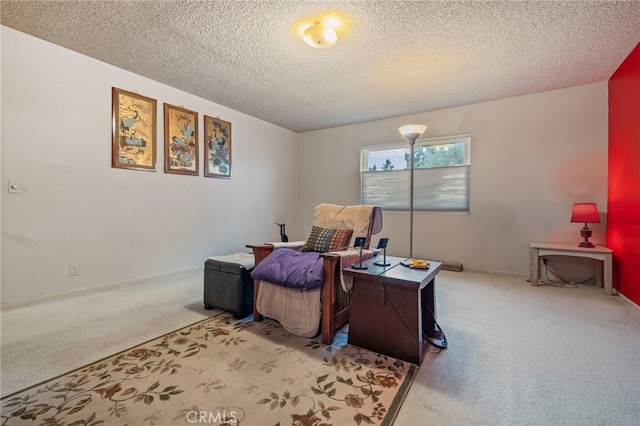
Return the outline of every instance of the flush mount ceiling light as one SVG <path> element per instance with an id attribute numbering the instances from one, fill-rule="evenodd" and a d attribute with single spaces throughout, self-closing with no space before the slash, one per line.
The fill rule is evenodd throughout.
<path id="1" fill-rule="evenodd" d="M 317 22 L 305 29 L 303 33 L 303 40 L 309 45 L 318 48 L 328 48 L 334 46 L 337 41 L 337 34 L 333 28 L 318 20 Z"/>

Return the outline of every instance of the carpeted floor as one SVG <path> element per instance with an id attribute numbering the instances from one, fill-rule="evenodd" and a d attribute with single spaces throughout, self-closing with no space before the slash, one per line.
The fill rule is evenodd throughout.
<path id="1" fill-rule="evenodd" d="M 524 277 L 491 273 L 442 271 L 437 278 L 438 321 L 448 336 L 449 349 L 427 354 L 394 424 L 401 426 L 425 425 L 636 425 L 640 412 L 640 311 L 617 297 L 606 297 L 594 286 L 582 285 L 577 288 L 531 287 Z M 212 313 L 202 309 L 202 270 L 197 270 L 158 279 L 28 304 L 2 305 L 1 326 L 1 387 L 3 396 L 48 379 L 204 318 Z"/>
<path id="2" fill-rule="evenodd" d="M 121 424 L 125 425 L 206 423 L 248 425 L 273 425 L 293 423 L 301 425 L 340 424 L 362 424 L 391 425 L 411 385 L 418 366 L 343 343 L 326 346 L 315 340 L 293 336 L 272 319 L 256 323 L 250 319 L 236 320 L 227 312 L 214 310 L 209 318 L 24 390 L 2 398 L 2 425 L 17 425 L 32 421 L 37 424 L 57 425 L 88 424 Z"/>

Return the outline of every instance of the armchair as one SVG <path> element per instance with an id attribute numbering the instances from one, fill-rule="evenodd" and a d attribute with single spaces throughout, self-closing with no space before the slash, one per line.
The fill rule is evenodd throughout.
<path id="1" fill-rule="evenodd" d="M 280 321 L 285 328 L 292 324 L 294 330 L 303 329 L 308 330 L 308 324 L 302 324 L 298 329 L 298 322 L 310 322 L 313 327 L 314 314 L 318 314 L 323 344 L 331 344 L 336 330 L 348 323 L 351 303 L 351 290 L 343 284 L 342 269 L 356 262 L 359 257 L 356 251 L 347 247 L 352 247 L 356 237 L 366 237 L 365 249 L 369 248 L 371 237 L 382 229 L 382 213 L 380 207 L 362 205 L 352 206 L 341 206 L 329 204 L 321 204 L 315 207 L 313 226 L 330 229 L 347 229 L 354 230 L 347 246 L 338 251 L 319 253 L 322 265 L 323 279 L 320 288 L 308 291 L 284 287 L 271 282 L 254 279 L 254 321 L 261 321 L 264 313 L 271 318 Z M 256 267 L 281 245 L 276 243 L 256 245 L 246 245 L 253 250 Z M 317 334 L 317 325 L 312 330 L 311 335 Z M 289 242 L 285 247 L 292 247 Z M 308 334 L 300 334 L 308 338 Z"/>

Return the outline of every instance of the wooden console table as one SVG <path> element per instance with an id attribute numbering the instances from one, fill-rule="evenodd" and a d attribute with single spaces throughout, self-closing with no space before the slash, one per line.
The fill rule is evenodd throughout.
<path id="1" fill-rule="evenodd" d="M 599 287 L 603 287 L 604 295 L 613 296 L 612 261 L 613 250 L 603 246 L 598 246 L 591 248 L 580 247 L 576 244 L 545 243 L 535 242 L 530 242 L 531 257 L 530 266 L 531 267 L 530 278 L 533 286 L 538 286 L 540 258 L 545 256 L 558 255 L 590 258 L 596 260 L 595 271 L 596 283 Z"/>
<path id="2" fill-rule="evenodd" d="M 385 267 L 373 265 L 382 258 L 378 256 L 363 263 L 367 265 L 369 269 L 355 269 L 350 267 L 343 270 L 344 275 L 353 277 L 352 301 L 349 322 L 348 343 L 386 355 L 420 365 L 424 357 L 428 343 L 424 338 L 424 334 L 432 337 L 438 332 L 435 326 L 436 307 L 435 298 L 435 278 L 442 267 L 441 262 L 430 261 L 430 268 L 425 270 L 408 268 L 399 264 L 404 258 L 386 256 L 388 261 L 392 265 Z"/>

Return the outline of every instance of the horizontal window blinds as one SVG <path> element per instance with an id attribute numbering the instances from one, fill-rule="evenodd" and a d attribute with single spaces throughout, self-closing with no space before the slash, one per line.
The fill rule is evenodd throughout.
<path id="1" fill-rule="evenodd" d="M 455 166 L 453 167 L 414 169 L 414 210 L 437 211 L 468 211 L 469 176 L 470 166 Z M 401 170 L 379 171 L 365 171 L 361 173 L 362 196 L 362 203 L 379 206 L 384 209 L 395 210 L 408 210 L 410 205 L 410 170 Z"/>

